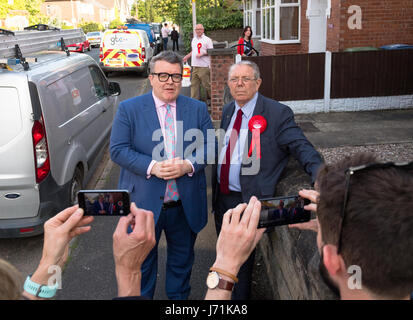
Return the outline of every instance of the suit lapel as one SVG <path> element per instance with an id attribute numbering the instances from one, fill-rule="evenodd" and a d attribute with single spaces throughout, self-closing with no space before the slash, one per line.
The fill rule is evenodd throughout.
<path id="1" fill-rule="evenodd" d="M 235 103 L 236 102 L 232 101 L 228 111 L 225 115 L 224 113 L 223 116 L 221 123 L 221 128 L 227 131 L 229 125 L 231 121 L 231 119 L 235 109 Z"/>
<path id="2" fill-rule="evenodd" d="M 179 95 L 176 101 L 176 139 L 175 138 L 176 144 L 176 157 L 181 157 L 183 160 L 185 156 L 184 153 L 184 133 L 190 129 L 190 125 L 191 121 L 190 120 L 188 106 L 183 99 Z"/>

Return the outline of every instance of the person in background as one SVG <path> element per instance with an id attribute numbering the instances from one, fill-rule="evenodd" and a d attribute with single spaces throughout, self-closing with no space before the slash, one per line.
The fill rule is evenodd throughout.
<path id="1" fill-rule="evenodd" d="M 243 31 L 243 36 L 239 39 L 237 49 L 237 53 L 243 56 L 248 56 L 252 55 L 253 51 L 252 49 L 253 45 L 252 34 L 252 30 L 250 26 L 246 26 Z"/>
<path id="2" fill-rule="evenodd" d="M 173 43 L 173 51 L 175 51 L 175 45 L 178 52 L 179 51 L 179 47 L 178 43 L 179 35 L 178 31 L 177 31 L 174 26 L 173 29 L 170 34 L 171 38 L 171 39 Z"/>
<path id="3" fill-rule="evenodd" d="M 195 28 L 195 35 L 191 43 L 191 52 L 186 55 L 183 59 L 184 64 L 190 57 L 191 59 L 192 72 L 191 79 L 191 98 L 199 100 L 200 98 L 200 83 L 206 89 L 208 96 L 207 100 L 211 98 L 210 75 L 210 67 L 211 59 L 207 51 L 209 49 L 213 49 L 213 43 L 211 39 L 204 34 L 204 28 L 202 24 L 197 24 Z"/>
<path id="4" fill-rule="evenodd" d="M 161 30 L 161 34 L 163 41 L 163 51 L 166 51 L 167 49 L 168 39 L 170 31 L 167 23 L 165 23 Z"/>

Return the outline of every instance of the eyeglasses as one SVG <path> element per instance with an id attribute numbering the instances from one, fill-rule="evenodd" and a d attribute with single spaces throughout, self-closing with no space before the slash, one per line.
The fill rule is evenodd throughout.
<path id="1" fill-rule="evenodd" d="M 380 163 L 372 163 L 348 168 L 345 172 L 346 174 L 346 180 L 343 206 L 341 212 L 341 222 L 339 230 L 339 236 L 337 249 L 337 253 L 340 253 L 342 244 L 342 234 L 343 226 L 345 222 L 345 214 L 349 197 L 349 192 L 350 180 L 353 175 L 357 172 L 371 170 L 376 169 L 399 168 L 405 170 L 413 170 L 413 162 L 408 162 L 396 163 L 392 162 Z"/>
<path id="2" fill-rule="evenodd" d="M 173 82 L 177 83 L 181 82 L 182 78 L 182 74 L 178 74 L 160 73 L 150 73 L 153 75 L 157 75 L 160 82 L 167 82 L 171 76 Z"/>
<path id="3" fill-rule="evenodd" d="M 244 84 L 249 82 L 252 81 L 256 80 L 255 78 L 243 77 L 239 78 L 230 78 L 229 81 L 230 82 L 233 84 L 237 84 L 241 79 L 242 84 L 243 82 Z"/>

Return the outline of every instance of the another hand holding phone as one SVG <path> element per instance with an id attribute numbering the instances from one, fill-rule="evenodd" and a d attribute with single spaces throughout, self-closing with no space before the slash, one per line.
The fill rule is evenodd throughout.
<path id="1" fill-rule="evenodd" d="M 303 209 L 309 210 L 315 213 L 317 212 L 317 205 L 319 194 L 317 191 L 313 190 L 308 190 L 304 189 L 299 192 L 300 196 L 311 201 L 311 204 L 306 205 Z M 289 225 L 290 228 L 296 228 L 302 230 L 309 230 L 311 231 L 318 232 L 318 225 L 317 218 L 304 223 L 294 224 Z"/>
<path id="2" fill-rule="evenodd" d="M 83 209 L 85 216 L 91 215 L 96 216 L 106 216 L 104 215 L 123 216 L 130 214 L 130 201 L 129 192 L 126 190 L 80 190 L 78 193 L 78 199 L 79 207 Z"/>

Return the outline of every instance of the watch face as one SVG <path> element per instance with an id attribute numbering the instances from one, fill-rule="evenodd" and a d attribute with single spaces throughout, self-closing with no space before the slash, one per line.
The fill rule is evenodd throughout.
<path id="1" fill-rule="evenodd" d="M 206 283 L 209 289 L 213 289 L 217 287 L 219 283 L 219 275 L 215 272 L 210 272 L 207 278 L 207 279 Z"/>

